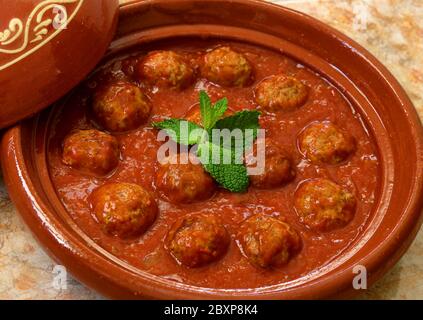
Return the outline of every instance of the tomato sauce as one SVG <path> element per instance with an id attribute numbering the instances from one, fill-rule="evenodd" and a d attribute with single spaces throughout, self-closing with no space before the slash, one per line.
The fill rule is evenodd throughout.
<path id="1" fill-rule="evenodd" d="M 213 101 L 227 96 L 231 111 L 257 108 L 253 95 L 253 87 L 267 76 L 283 73 L 295 76 L 310 87 L 310 94 L 307 103 L 295 111 L 261 115 L 260 124 L 266 131 L 266 138 L 271 139 L 292 156 L 297 169 L 296 179 L 284 187 L 268 190 L 250 188 L 246 194 L 235 194 L 221 189 L 208 201 L 183 205 L 171 204 L 160 198 L 154 184 L 154 180 L 158 165 L 156 153 L 162 142 L 157 142 L 157 132 L 148 124 L 134 131 L 117 135 L 121 148 L 121 160 L 117 169 L 105 178 L 97 178 L 85 175 L 63 164 L 61 160 L 62 144 L 64 138 L 71 130 L 95 127 L 89 112 L 91 90 L 107 77 L 122 78 L 131 73 L 137 56 L 145 54 L 146 50 L 122 57 L 115 58 L 77 90 L 57 112 L 50 125 L 48 159 L 51 178 L 59 196 L 70 215 L 81 229 L 99 245 L 120 259 L 139 269 L 158 276 L 190 285 L 213 288 L 257 288 L 292 281 L 318 270 L 338 257 L 353 244 L 371 218 L 373 206 L 377 196 L 380 171 L 377 146 L 359 114 L 338 90 L 322 77 L 301 64 L 277 52 L 247 44 L 235 42 L 187 39 L 182 41 L 157 43 L 151 48 L 172 50 L 189 55 L 194 64 L 200 52 L 220 44 L 229 45 L 246 56 L 254 67 L 255 83 L 245 88 L 222 88 L 199 78 L 193 86 L 181 91 L 162 88 L 145 88 L 154 108 L 149 123 L 168 117 L 181 118 L 193 107 L 198 107 L 198 90 L 206 89 Z M 88 197 L 92 191 L 107 182 L 129 182 L 141 185 L 156 197 L 160 210 L 158 218 L 152 227 L 141 237 L 130 240 L 124 240 L 104 234 L 90 212 Z M 228 252 L 221 260 L 201 268 L 191 269 L 178 264 L 163 246 L 163 240 L 174 221 L 187 214 L 199 212 L 220 215 L 233 239 Z M 252 266 L 242 254 L 236 242 L 236 235 L 241 222 L 258 212 L 275 216 L 282 216 L 301 234 L 303 249 L 288 264 L 280 268 L 262 269 Z M 353 220 L 343 228 L 323 233 L 311 230 L 301 223 L 293 207 L 295 190 L 302 181 L 317 177 L 328 178 L 344 186 L 355 194 L 357 201 L 357 209 Z M 315 165 L 304 159 L 297 146 L 297 135 L 312 121 L 330 120 L 357 139 L 357 149 L 354 155 L 340 165 Z"/>

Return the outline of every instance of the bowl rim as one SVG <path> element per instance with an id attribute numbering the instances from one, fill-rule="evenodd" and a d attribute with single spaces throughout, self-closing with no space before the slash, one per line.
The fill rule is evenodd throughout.
<path id="1" fill-rule="evenodd" d="M 1 156 L 4 178 L 11 197 L 24 221 L 29 225 L 43 247 L 48 249 L 50 254 L 58 261 L 65 261 L 71 273 L 83 282 L 106 295 L 119 298 L 124 297 L 134 298 L 138 295 L 150 298 L 211 298 L 216 299 L 235 298 L 239 299 L 266 298 L 278 299 L 283 298 L 300 298 L 329 297 L 340 293 L 346 289 L 348 278 L 341 272 L 313 286 L 301 286 L 292 290 L 264 294 L 232 295 L 210 294 L 210 292 L 186 291 L 182 292 L 165 286 L 157 286 L 157 283 L 146 283 L 142 292 L 138 291 L 139 287 L 133 283 L 127 273 L 119 270 L 122 274 L 118 276 L 110 276 L 110 268 L 119 268 L 103 258 L 103 260 L 92 252 L 73 235 L 63 229 L 58 229 L 59 221 L 50 215 L 46 217 L 49 210 L 42 201 L 38 192 L 31 180 L 28 168 L 23 158 L 21 139 L 24 124 L 19 124 L 6 132 L 2 140 Z M 399 221 L 389 237 L 371 253 L 362 258 L 362 263 L 375 272 L 371 276 L 373 282 L 395 263 L 399 260 L 414 238 L 422 222 L 423 196 L 423 128 L 416 110 L 402 87 L 394 77 L 376 58 L 360 45 L 335 29 L 307 15 L 294 10 L 257 0 L 231 0 L 234 2 L 282 12 L 293 15 L 299 19 L 311 23 L 322 32 L 329 32 L 360 52 L 376 70 L 380 72 L 385 80 L 389 83 L 401 102 L 411 125 L 411 135 L 414 137 L 418 159 L 417 168 L 418 175 L 414 180 L 412 195 L 408 202 L 407 209 L 403 216 L 403 220 Z M 153 3 L 178 2 L 189 2 L 189 0 L 157 0 L 141 1 L 135 0 L 121 5 L 121 14 L 128 14 L 135 7 L 147 7 Z M 210 2 L 224 2 L 224 0 L 206 0 Z M 18 179 L 21 183 L 17 184 Z"/>

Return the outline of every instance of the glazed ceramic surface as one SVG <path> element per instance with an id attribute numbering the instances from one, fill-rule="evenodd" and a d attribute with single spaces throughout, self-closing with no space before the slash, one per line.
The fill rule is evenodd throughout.
<path id="1" fill-rule="evenodd" d="M 76 277 L 105 294 L 116 297 L 201 298 L 320 298 L 342 293 L 351 289 L 352 269 L 358 264 L 366 265 L 373 282 L 394 263 L 408 246 L 419 226 L 420 219 L 422 183 L 422 135 L 421 126 L 413 107 L 403 91 L 393 77 L 366 51 L 342 35 L 306 16 L 256 1 L 196 1 L 155 1 L 129 5 L 122 9 L 122 19 L 116 41 L 112 44 L 112 53 L 152 40 L 189 36 L 221 37 L 244 41 L 277 49 L 318 71 L 340 89 L 357 108 L 377 139 L 382 159 L 383 179 L 373 220 L 356 245 L 338 261 L 322 272 L 297 282 L 268 288 L 227 291 L 209 289 L 203 290 L 161 279 L 134 270 L 94 245 L 73 223 L 52 190 L 42 155 L 45 150 L 44 114 L 38 121 L 29 121 L 9 131 L 3 139 L 3 163 L 6 178 L 12 197 L 25 220 L 39 239 L 59 261 L 65 264 Z M 234 18 L 228 19 L 228 12 L 243 13 Z"/>
<path id="2" fill-rule="evenodd" d="M 43 0 L 27 0 L 15 1 L 1 0 L 0 4 L 1 8 L 0 15 L 0 101 L 1 107 L 0 113 L 0 128 L 3 128 L 35 113 L 48 106 L 66 93 L 87 75 L 102 57 L 108 46 L 113 35 L 117 23 L 118 5 L 118 0 Z"/>

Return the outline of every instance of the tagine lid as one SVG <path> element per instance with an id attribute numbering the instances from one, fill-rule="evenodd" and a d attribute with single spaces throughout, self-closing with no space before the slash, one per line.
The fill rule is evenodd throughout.
<path id="1" fill-rule="evenodd" d="M 18 1 L 0 0 L 0 129 L 7 127 L 44 109 L 63 96 L 79 83 L 94 68 L 104 55 L 114 35 L 117 24 L 119 10 L 119 0 L 22 0 Z"/>

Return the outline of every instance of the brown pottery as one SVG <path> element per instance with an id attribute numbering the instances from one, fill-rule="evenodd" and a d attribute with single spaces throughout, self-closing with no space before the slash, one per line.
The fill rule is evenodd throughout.
<path id="1" fill-rule="evenodd" d="M 107 55 L 115 54 L 135 45 L 141 46 L 154 40 L 173 39 L 180 37 L 215 37 L 243 41 L 281 51 L 321 74 L 337 87 L 356 108 L 374 136 L 379 149 L 382 173 L 381 181 L 372 219 L 354 246 L 319 272 L 295 281 L 269 287 L 231 290 L 207 289 L 186 285 L 148 274 L 132 267 L 101 248 L 84 234 L 71 219 L 55 192 L 49 176 L 46 160 L 46 140 L 51 109 L 8 130 L 2 139 L 1 156 L 4 177 L 11 196 L 25 222 L 52 257 L 65 266 L 76 278 L 104 295 L 115 298 L 206 299 L 309 299 L 345 296 L 355 292 L 352 287 L 354 265 L 364 265 L 367 269 L 370 285 L 378 279 L 398 261 L 413 240 L 422 223 L 423 191 L 423 130 L 415 109 L 403 89 L 386 68 L 361 46 L 332 28 L 304 14 L 257 0 L 151 0 L 134 2 L 121 6 L 118 31 Z M 24 106 L 26 115 L 37 112 L 44 104 L 54 102 L 66 89 L 72 87 L 95 64 L 95 56 L 101 54 L 114 17 L 112 8 L 104 4 L 101 13 L 91 11 L 97 1 L 85 1 L 74 22 L 82 28 L 94 28 L 99 32 L 82 35 L 80 30 L 61 35 L 34 53 L 32 60 L 24 60 L 0 72 L 0 96 L 2 108 L 0 126 L 10 124 L 22 115 Z M 99 43 L 92 47 L 92 59 L 88 59 L 80 43 Z M 49 75 L 53 72 L 66 73 L 67 77 L 55 83 Z M 68 47 L 59 45 L 64 41 L 76 42 L 71 53 Z M 7 11 L 3 6 L 0 16 L 3 22 Z M 34 64 L 43 63 L 46 68 L 33 68 Z M 79 61 L 77 68 L 74 62 L 86 58 L 84 66 Z M 6 62 L 0 59 L 0 66 Z"/>

